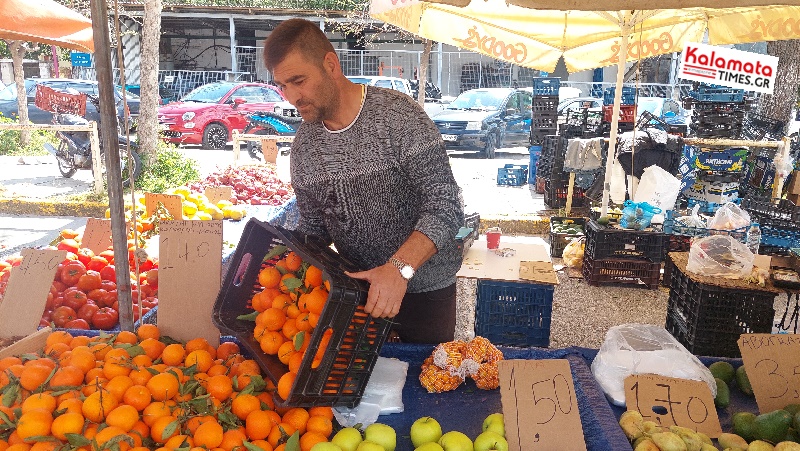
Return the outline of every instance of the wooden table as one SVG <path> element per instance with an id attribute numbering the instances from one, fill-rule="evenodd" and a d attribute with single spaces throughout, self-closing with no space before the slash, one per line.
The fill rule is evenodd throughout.
<path id="1" fill-rule="evenodd" d="M 501 236 L 499 251 L 509 249 L 514 251 L 506 253 L 514 255 L 501 256 L 493 250 L 488 250 L 485 236 L 481 236 L 473 244 L 465 256 L 460 270 L 456 277 L 526 283 L 527 282 L 558 285 L 558 279 L 553 269 L 547 246 L 544 240 L 539 237 L 513 236 Z"/>

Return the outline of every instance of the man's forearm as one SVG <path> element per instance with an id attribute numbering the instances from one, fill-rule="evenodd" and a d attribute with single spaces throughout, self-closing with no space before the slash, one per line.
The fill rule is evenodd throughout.
<path id="1" fill-rule="evenodd" d="M 438 251 L 433 241 L 424 234 L 418 231 L 413 231 L 408 238 L 393 255 L 400 260 L 417 269 L 430 259 Z"/>

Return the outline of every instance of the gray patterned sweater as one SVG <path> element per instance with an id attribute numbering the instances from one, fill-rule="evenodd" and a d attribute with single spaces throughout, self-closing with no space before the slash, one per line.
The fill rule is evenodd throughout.
<path id="1" fill-rule="evenodd" d="M 300 215 L 298 231 L 320 237 L 335 244 L 337 251 L 365 270 L 385 264 L 414 230 L 420 231 L 435 243 L 438 252 L 417 270 L 408 287 L 410 293 L 432 291 L 446 287 L 455 282 L 455 275 L 461 265 L 462 256 L 454 237 L 464 220 L 458 185 L 453 176 L 440 134 L 422 108 L 407 95 L 388 89 L 368 87 L 365 102 L 359 115 L 350 127 L 338 132 L 330 132 L 320 123 L 303 123 L 298 131 L 291 150 L 291 176 Z"/>

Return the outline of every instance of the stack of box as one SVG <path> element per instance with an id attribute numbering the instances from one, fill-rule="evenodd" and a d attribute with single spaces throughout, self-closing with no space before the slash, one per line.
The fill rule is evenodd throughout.
<path id="1" fill-rule="evenodd" d="M 568 191 L 569 174 L 564 171 L 564 163 L 568 142 L 567 138 L 556 135 L 548 135 L 543 139 L 542 154 L 538 164 L 537 175 L 537 188 L 542 179 L 544 199 L 545 204 L 552 208 L 566 207 Z M 586 200 L 582 189 L 576 186 L 573 187 L 572 202 L 573 207 L 583 207 Z"/>
<path id="2" fill-rule="evenodd" d="M 542 143 L 545 136 L 558 134 L 558 123 L 557 108 L 559 99 L 558 95 L 560 86 L 560 78 L 556 77 L 537 77 L 533 79 L 533 96 L 532 111 L 531 134 L 531 144 L 537 145 Z"/>
<path id="3" fill-rule="evenodd" d="M 631 87 L 623 87 L 622 89 L 620 110 L 619 115 L 618 128 L 619 132 L 624 132 L 633 130 L 636 118 L 635 89 Z M 606 125 L 606 130 L 610 130 L 610 125 L 613 119 L 613 107 L 616 87 L 610 87 L 605 90 L 603 98 L 604 102 L 603 111 L 603 120 Z"/>
<path id="4" fill-rule="evenodd" d="M 663 258 L 664 235 L 661 231 L 648 230 L 640 231 L 624 229 L 614 226 L 604 226 L 591 219 L 585 229 L 586 241 L 582 272 L 585 279 L 589 285 L 622 284 L 640 285 L 655 290 L 659 285 L 661 265 Z"/>
<path id="5" fill-rule="evenodd" d="M 693 111 L 691 130 L 694 135 L 701 138 L 717 138 L 738 139 L 742 131 L 743 120 L 748 108 L 749 104 L 744 97 L 744 90 L 708 84 L 699 83 L 694 90 L 690 91 L 687 100 Z"/>
<path id="6" fill-rule="evenodd" d="M 764 255 L 770 254 L 787 255 L 790 249 L 800 247 L 800 207 L 790 200 L 786 199 L 773 199 L 768 196 L 749 195 L 742 200 L 741 207 L 750 214 L 751 221 L 759 223 L 761 234 L 761 244 L 758 253 Z M 789 185 L 795 185 L 794 181 Z"/>
<path id="7" fill-rule="evenodd" d="M 692 163 L 696 169 L 697 181 L 683 193 L 688 200 L 688 208 L 692 208 L 696 205 L 700 205 L 700 213 L 714 214 L 719 207 L 726 202 L 739 202 L 739 186 L 743 171 L 744 165 L 748 156 L 748 149 L 739 147 L 717 147 L 715 148 L 696 148 L 694 159 Z"/>

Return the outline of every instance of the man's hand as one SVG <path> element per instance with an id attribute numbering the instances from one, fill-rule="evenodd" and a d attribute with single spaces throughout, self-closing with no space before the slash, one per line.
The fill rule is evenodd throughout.
<path id="1" fill-rule="evenodd" d="M 366 271 L 353 273 L 345 272 L 348 276 L 369 282 L 370 286 L 365 311 L 375 318 L 391 318 L 397 315 L 406 292 L 408 283 L 400 274 L 397 268 L 390 263 Z"/>

